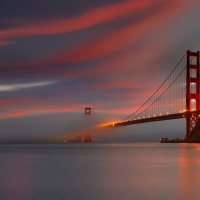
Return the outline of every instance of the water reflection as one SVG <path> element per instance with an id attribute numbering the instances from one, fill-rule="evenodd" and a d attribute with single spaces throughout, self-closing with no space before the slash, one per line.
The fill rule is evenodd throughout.
<path id="1" fill-rule="evenodd" d="M 4 162 L 1 162 L 1 168 L 0 166 L 1 174 L 0 188 L 1 198 L 3 199 L 7 199 L 12 200 L 10 199 L 21 200 L 26 200 L 30 198 L 32 196 L 34 187 L 33 186 L 34 178 L 32 175 L 32 166 L 28 163 L 24 157 L 17 154 L 13 152 L 13 154 L 11 155 L 5 155 L 7 156 L 3 158 Z"/>
<path id="2" fill-rule="evenodd" d="M 0 199 L 17 200 L 56 200 L 54 199 L 63 200 L 88 200 L 92 199 L 99 200 L 122 200 L 120 199 L 130 200 L 134 199 L 139 200 L 153 199 L 157 200 L 200 200 L 200 195 L 199 191 L 200 185 L 200 145 L 190 144 L 170 144 L 148 143 L 130 143 L 128 144 L 94 144 L 44 145 L 0 146 Z"/>
<path id="3" fill-rule="evenodd" d="M 179 189 L 178 187 L 180 199 L 184 200 L 191 199 L 200 199 L 199 186 L 200 188 L 200 159 L 199 154 L 200 148 L 200 144 L 182 144 L 182 146 L 180 149 L 180 156 L 178 159 L 178 171 L 179 175 L 178 179 L 178 183 Z"/>

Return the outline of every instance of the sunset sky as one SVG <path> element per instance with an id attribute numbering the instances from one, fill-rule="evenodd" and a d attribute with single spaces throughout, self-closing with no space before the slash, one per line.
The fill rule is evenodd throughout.
<path id="1" fill-rule="evenodd" d="M 179 59 L 188 49 L 196 51 L 200 48 L 200 0 L 84 0 L 17 0 L 1 0 L 0 6 L 0 140 L 11 138 L 63 137 L 63 135 L 89 131 L 100 132 L 94 128 L 100 123 L 125 117 L 130 114 L 150 96 L 165 78 Z M 135 131 L 136 138 L 146 138 L 151 139 L 149 131 L 153 132 L 152 139 L 156 133 L 155 126 L 158 134 L 164 126 L 176 127 L 172 131 L 177 132 L 184 131 L 184 125 L 180 119 L 176 122 L 142 125 L 116 130 L 116 137 L 114 132 L 109 130 L 103 132 L 107 133 L 109 139 L 117 137 L 123 140 L 134 140 L 133 132 Z M 94 111 L 90 118 L 86 118 L 83 113 L 86 106 L 91 106 Z M 105 139 L 106 134 L 102 134 Z"/>

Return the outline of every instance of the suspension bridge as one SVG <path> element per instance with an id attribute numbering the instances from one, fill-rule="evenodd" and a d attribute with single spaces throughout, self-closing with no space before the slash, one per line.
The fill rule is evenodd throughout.
<path id="1" fill-rule="evenodd" d="M 186 128 L 185 141 L 191 142 L 195 142 L 200 141 L 200 68 L 200 55 L 199 51 L 195 52 L 188 50 L 183 56 L 177 63 L 172 71 L 152 95 L 133 113 L 124 119 L 120 121 L 107 125 L 116 127 L 151 122 L 184 118 L 186 119 Z"/>

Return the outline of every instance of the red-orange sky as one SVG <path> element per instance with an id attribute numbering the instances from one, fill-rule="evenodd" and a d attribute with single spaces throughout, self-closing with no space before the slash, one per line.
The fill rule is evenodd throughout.
<path id="1" fill-rule="evenodd" d="M 200 14 L 200 2 L 196 0 L 106 0 L 96 1 L 87 0 L 65 1 L 35 0 L 23 1 L 8 0 L 0 2 L 0 131 L 0 139 L 5 138 L 35 135 L 52 135 L 74 133 L 81 131 L 88 131 L 86 126 L 95 126 L 100 122 L 112 119 L 122 118 L 132 113 L 159 85 L 165 78 L 179 58 L 189 49 L 197 51 L 200 47 L 200 28 L 199 24 Z M 89 121 L 83 117 L 84 106 L 91 106 L 94 110 L 94 117 Z"/>

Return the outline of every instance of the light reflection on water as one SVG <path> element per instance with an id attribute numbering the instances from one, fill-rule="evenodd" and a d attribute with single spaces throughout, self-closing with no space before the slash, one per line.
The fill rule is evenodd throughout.
<path id="1" fill-rule="evenodd" d="M 162 200 L 174 199 L 187 200 L 200 200 L 200 144 L 170 144 L 148 143 L 125 143 L 123 144 L 78 144 L 56 145 L 0 145 L 0 199 L 3 200 L 56 200 L 81 200 L 85 199 L 90 200 L 99 200 L 103 199 L 124 200 L 130 199 L 143 200 L 149 199 Z"/>

